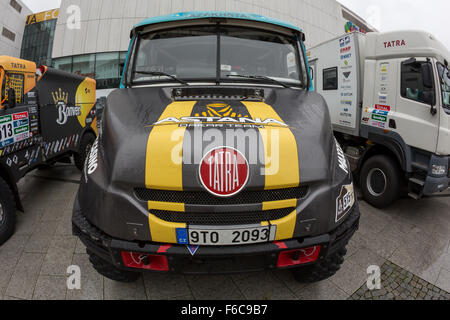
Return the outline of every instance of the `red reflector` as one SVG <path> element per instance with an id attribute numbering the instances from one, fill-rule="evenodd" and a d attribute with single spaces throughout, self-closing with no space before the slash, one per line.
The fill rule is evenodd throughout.
<path id="1" fill-rule="evenodd" d="M 122 258 L 125 266 L 131 268 L 150 270 L 157 271 L 169 271 L 168 260 L 166 256 L 160 255 L 152 255 L 140 253 L 128 252 L 122 251 Z"/>
<path id="2" fill-rule="evenodd" d="M 280 268 L 299 265 L 314 262 L 319 258 L 321 247 L 319 246 L 312 247 L 300 249 L 281 252 L 279 256 L 278 261 L 277 267 Z"/>

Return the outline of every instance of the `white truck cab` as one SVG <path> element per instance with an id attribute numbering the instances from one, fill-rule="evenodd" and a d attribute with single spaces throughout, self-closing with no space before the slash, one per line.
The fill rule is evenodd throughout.
<path id="1" fill-rule="evenodd" d="M 386 207 L 395 201 L 405 189 L 411 197 L 416 199 L 449 189 L 450 176 L 449 166 L 450 144 L 450 76 L 448 66 L 450 54 L 446 47 L 430 34 L 422 31 L 401 31 L 397 32 L 363 34 L 356 32 L 328 41 L 309 50 L 308 57 L 314 77 L 313 83 L 316 91 L 323 95 L 328 104 L 336 137 L 341 144 L 359 178 L 363 196 L 368 202 L 377 207 Z"/>

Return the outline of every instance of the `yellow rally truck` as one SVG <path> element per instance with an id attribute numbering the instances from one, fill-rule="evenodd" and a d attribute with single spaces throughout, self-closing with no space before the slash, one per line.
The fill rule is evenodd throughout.
<path id="1" fill-rule="evenodd" d="M 0 105 L 0 245 L 7 241 L 14 232 L 16 217 L 16 209 L 24 211 L 16 183 L 29 172 L 41 166 L 49 165 L 73 156 L 76 166 L 82 169 L 88 152 L 97 135 L 97 129 L 95 109 L 96 97 L 96 84 L 95 80 L 63 72 L 44 66 L 37 68 L 35 63 L 7 56 L 0 56 L 0 86 L 1 90 Z"/>
<path id="2" fill-rule="evenodd" d="M 245 272 L 267 269 L 293 269 L 298 280 L 310 282 L 328 278 L 338 271 L 346 254 L 346 245 L 358 227 L 359 211 L 348 161 L 333 135 L 328 108 L 323 98 L 313 91 L 304 46 L 304 33 L 297 27 L 258 15 L 226 12 L 189 12 L 148 19 L 132 28 L 130 48 L 122 79 L 122 87 L 112 92 L 107 99 L 98 138 L 93 145 L 86 164 L 73 212 L 73 231 L 85 244 L 94 268 L 105 276 L 118 281 L 135 281 L 143 270 L 192 274 Z"/>

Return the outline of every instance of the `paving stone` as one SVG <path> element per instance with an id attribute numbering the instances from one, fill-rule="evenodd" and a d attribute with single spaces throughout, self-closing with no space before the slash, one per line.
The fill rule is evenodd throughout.
<path id="1" fill-rule="evenodd" d="M 257 273 L 233 275 L 232 278 L 240 290 L 248 300 L 294 300 L 295 297 L 291 290 L 282 282 L 275 278 L 272 272 L 265 272 L 261 273 Z"/>
<path id="2" fill-rule="evenodd" d="M 86 248 L 85 246 L 79 238 L 77 238 L 77 242 L 75 250 L 76 255 L 77 254 L 86 254 Z"/>
<path id="3" fill-rule="evenodd" d="M 30 253 L 47 253 L 48 249 L 49 248 L 57 227 L 58 222 L 42 222 L 37 225 L 35 232 L 31 235 L 25 248 L 25 252 Z"/>
<path id="4" fill-rule="evenodd" d="M 448 299 L 448 292 L 444 291 L 430 283 L 427 283 L 399 266 L 395 265 L 388 260 L 381 268 L 382 275 L 382 279 L 386 279 L 386 272 L 394 268 L 396 272 L 391 272 L 389 278 L 390 281 L 383 280 L 381 284 L 381 290 L 369 290 L 366 284 L 364 285 L 353 294 L 349 299 L 356 300 L 365 299 L 388 300 L 414 300 L 418 299 L 423 300 Z M 426 285 L 419 284 L 419 282 L 422 282 Z M 443 279 L 444 282 L 449 280 Z"/>
<path id="5" fill-rule="evenodd" d="M 81 289 L 68 289 L 66 297 L 67 300 L 102 300 L 104 297 L 104 277 L 99 274 L 92 266 L 90 262 L 87 254 L 75 254 L 73 258 L 72 265 L 79 266 L 81 273 Z"/>
<path id="6" fill-rule="evenodd" d="M 276 270 L 278 271 L 273 271 L 273 276 L 281 282 L 296 296 L 306 287 L 310 284 L 303 283 L 299 283 L 294 277 L 293 273 L 289 270 Z"/>
<path id="7" fill-rule="evenodd" d="M 23 299 L 31 299 L 32 297 L 44 257 L 43 254 L 28 253 L 24 253 L 21 257 L 13 274 L 6 291 L 5 295 Z"/>
<path id="8" fill-rule="evenodd" d="M 346 260 L 336 275 L 331 278 L 331 281 L 340 289 L 350 295 L 360 288 L 362 284 L 366 282 L 368 277 L 367 272 L 367 268 L 363 268 L 354 262 L 355 261 L 351 258 Z"/>
<path id="9" fill-rule="evenodd" d="M 380 266 L 384 264 L 385 260 L 384 258 L 371 251 L 369 248 L 365 247 L 360 247 L 360 249 L 353 255 L 349 258 L 347 259 L 355 263 L 361 267 L 366 271 L 368 267 L 375 265 L 376 266 Z"/>
<path id="10" fill-rule="evenodd" d="M 446 269 L 442 269 L 438 277 L 438 279 L 436 283 L 436 286 L 448 292 L 450 292 L 450 271 L 449 271 Z"/>
<path id="11" fill-rule="evenodd" d="M 144 273 L 144 281 L 146 292 L 148 299 L 152 300 L 156 300 L 173 298 L 179 296 L 187 296 L 192 294 L 185 279 L 183 275 L 171 274 L 149 273 Z"/>
<path id="12" fill-rule="evenodd" d="M 187 276 L 185 277 L 191 290 L 194 297 L 198 300 L 244 300 L 245 298 L 238 288 L 234 283 L 230 276 L 216 275 L 210 275 L 206 276 Z"/>
<path id="13" fill-rule="evenodd" d="M 65 276 L 67 273 L 67 268 L 72 264 L 72 260 L 75 249 L 77 239 L 72 236 L 60 236 L 56 235 L 52 240 L 46 255 L 44 261 L 41 271 L 41 275 L 56 275 Z"/>
<path id="14" fill-rule="evenodd" d="M 37 281 L 35 290 L 34 291 L 33 300 L 64 300 L 65 298 L 67 287 L 67 278 L 59 276 L 50 276 L 40 275 Z"/>
<path id="15" fill-rule="evenodd" d="M 348 294 L 347 294 L 337 286 L 330 280 L 326 280 L 321 282 L 312 284 L 307 286 L 298 293 L 297 296 L 300 300 L 344 300 L 348 298 Z"/>
<path id="16" fill-rule="evenodd" d="M 133 283 L 124 283 L 118 282 L 105 278 L 104 279 L 104 300 L 146 300 L 147 298 L 142 277 L 137 281 Z"/>

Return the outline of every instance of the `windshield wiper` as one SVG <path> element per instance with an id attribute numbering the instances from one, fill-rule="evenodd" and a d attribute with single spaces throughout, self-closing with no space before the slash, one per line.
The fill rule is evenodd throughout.
<path id="1" fill-rule="evenodd" d="M 267 76 L 255 75 L 227 75 L 227 77 L 233 77 L 250 79 L 261 80 L 266 80 L 284 87 L 285 88 L 291 88 L 291 87 L 282 82 Z"/>
<path id="2" fill-rule="evenodd" d="M 163 72 L 153 71 L 139 71 L 137 70 L 132 73 L 137 74 L 135 73 L 140 74 L 154 76 L 163 76 L 168 77 L 184 85 L 190 86 L 189 85 L 186 81 L 180 79 L 175 76 Z"/>

